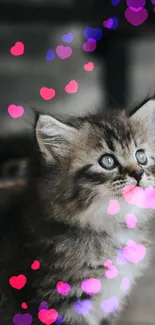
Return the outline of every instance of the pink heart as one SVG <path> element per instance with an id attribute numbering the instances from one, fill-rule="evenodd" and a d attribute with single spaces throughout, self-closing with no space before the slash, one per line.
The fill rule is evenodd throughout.
<path id="1" fill-rule="evenodd" d="M 137 222 L 137 217 L 135 215 L 131 214 L 127 214 L 125 217 L 126 223 L 127 228 L 134 228 L 136 226 Z"/>
<path id="2" fill-rule="evenodd" d="M 113 215 L 118 213 L 120 209 L 120 205 L 118 201 L 116 200 L 110 200 L 109 203 L 108 209 L 107 210 L 108 214 Z"/>
<path id="3" fill-rule="evenodd" d="M 67 283 L 66 283 L 59 281 L 56 286 L 56 288 L 58 292 L 59 293 L 66 296 L 70 291 L 71 290 L 71 286 Z"/>
<path id="4" fill-rule="evenodd" d="M 87 71 L 92 71 L 94 68 L 94 63 L 92 62 L 90 62 L 84 65 L 84 69 Z"/>
<path id="5" fill-rule="evenodd" d="M 11 104 L 10 106 L 9 104 L 8 111 L 9 115 L 13 118 L 17 118 L 21 117 L 24 113 L 24 108 L 21 106 L 17 106 L 13 104 Z"/>
<path id="6" fill-rule="evenodd" d="M 101 281 L 97 279 L 94 278 L 90 278 L 90 279 L 82 281 L 81 287 L 83 291 L 90 295 L 94 295 L 95 294 L 101 290 Z"/>
<path id="7" fill-rule="evenodd" d="M 10 51 L 12 55 L 17 56 L 19 56 L 23 54 L 24 52 L 24 44 L 21 42 L 16 42 L 14 46 L 12 47 L 11 47 Z"/>
<path id="8" fill-rule="evenodd" d="M 58 312 L 54 309 L 45 310 L 45 308 L 43 311 L 43 309 L 39 311 L 38 316 L 39 320 L 43 323 L 47 325 L 50 325 L 54 323 L 58 317 Z"/>
<path id="9" fill-rule="evenodd" d="M 42 87 L 40 90 L 40 96 L 45 100 L 49 100 L 55 97 L 56 91 L 52 88 Z"/>
<path id="10" fill-rule="evenodd" d="M 56 47 L 56 52 L 58 56 L 62 59 L 65 59 L 71 56 L 72 54 L 72 48 L 63 46 L 64 45 L 60 45 Z"/>
<path id="11" fill-rule="evenodd" d="M 22 274 L 21 274 L 17 276 L 13 276 L 9 278 L 9 284 L 14 288 L 20 290 L 25 286 L 27 282 L 27 278 Z"/>
<path id="12" fill-rule="evenodd" d="M 24 301 L 21 305 L 21 306 L 23 309 L 27 309 L 28 307 L 28 306 Z"/>
<path id="13" fill-rule="evenodd" d="M 122 193 L 123 196 L 126 201 L 131 204 L 137 206 L 141 208 L 148 208 L 155 209 L 155 188 L 146 188 L 144 189 L 140 187 L 132 185 L 128 185 L 123 188 Z"/>
<path id="14" fill-rule="evenodd" d="M 70 94 L 75 93 L 78 91 L 78 83 L 74 80 L 72 80 L 69 82 L 70 83 L 65 86 L 65 91 Z"/>
<path id="15" fill-rule="evenodd" d="M 115 278 L 117 276 L 118 272 L 117 268 L 113 265 L 109 266 L 109 267 L 107 271 L 106 270 L 105 276 L 106 278 L 111 279 Z"/>
<path id="16" fill-rule="evenodd" d="M 31 264 L 31 268 L 34 270 L 36 270 L 40 268 L 40 262 L 37 260 L 36 260 Z"/>
<path id="17" fill-rule="evenodd" d="M 104 263 L 104 267 L 106 268 L 110 268 L 112 265 L 112 261 L 110 260 L 106 260 Z"/>
<path id="18" fill-rule="evenodd" d="M 89 52 L 91 52 L 95 50 L 96 48 L 96 40 L 92 38 L 91 38 L 87 40 L 88 41 L 84 43 L 83 46 L 83 50 Z"/>
<path id="19" fill-rule="evenodd" d="M 125 246 L 123 250 L 123 254 L 127 260 L 133 263 L 137 263 L 141 260 L 143 259 L 146 254 L 146 250 L 145 246 L 141 244 L 137 244 L 135 241 L 128 241 L 127 245 Z"/>

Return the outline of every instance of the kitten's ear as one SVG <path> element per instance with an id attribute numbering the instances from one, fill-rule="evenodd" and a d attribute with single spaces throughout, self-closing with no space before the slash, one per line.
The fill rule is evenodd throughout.
<path id="1" fill-rule="evenodd" d="M 152 124 L 155 120 L 155 99 L 150 99 L 141 106 L 134 109 L 129 112 L 129 117 L 134 120 L 139 121 L 145 121 L 150 124 Z"/>
<path id="2" fill-rule="evenodd" d="M 55 158 L 61 157 L 65 157 L 70 151 L 77 133 L 76 129 L 63 123 L 49 115 L 39 115 L 36 125 L 35 132 L 36 130 L 36 138 L 40 149 L 46 161 L 51 161 Z"/>

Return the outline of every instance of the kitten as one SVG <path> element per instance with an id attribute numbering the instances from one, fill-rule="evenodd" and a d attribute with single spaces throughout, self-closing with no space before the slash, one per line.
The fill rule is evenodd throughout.
<path id="1" fill-rule="evenodd" d="M 131 111 L 116 111 L 76 118 L 71 118 L 65 123 L 47 115 L 39 115 L 36 121 L 35 132 L 36 149 L 29 172 L 30 177 L 26 187 L 1 213 L 0 228 L 0 324 L 6 325 L 15 324 L 35 325 L 43 323 L 49 325 L 53 323 L 60 324 L 63 317 L 63 323 L 67 325 L 98 325 L 109 322 L 113 323 L 122 309 L 134 283 L 149 263 L 151 252 L 151 244 L 148 223 L 154 214 L 154 206 L 147 208 L 144 195 L 147 188 L 152 189 L 155 185 L 155 148 L 154 135 L 155 101 L 151 100 L 138 109 Z M 29 306 L 27 310 L 20 308 L 23 301 Z M 133 204 L 135 189 L 139 196 Z M 138 207 L 145 204 L 145 208 Z M 139 203 L 139 199 L 144 200 Z"/>

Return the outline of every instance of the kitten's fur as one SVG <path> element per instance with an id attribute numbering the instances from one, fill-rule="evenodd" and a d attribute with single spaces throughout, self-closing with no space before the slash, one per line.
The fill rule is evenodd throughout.
<path id="1" fill-rule="evenodd" d="M 40 324 L 38 317 L 38 306 L 43 300 L 48 302 L 49 308 L 55 308 L 64 318 L 64 323 L 70 325 L 100 325 L 103 319 L 112 321 L 122 308 L 125 302 L 125 297 L 130 289 L 126 292 L 120 288 L 122 278 L 128 278 L 132 285 L 149 263 L 151 248 L 148 230 L 148 222 L 154 213 L 152 209 L 141 209 L 126 203 L 121 196 L 121 191 L 126 184 L 137 184 L 136 180 L 130 176 L 130 172 L 140 168 L 136 162 L 134 154 L 137 149 L 145 149 L 148 159 L 148 165 L 140 183 L 141 187 L 150 187 L 155 186 L 155 143 L 154 139 L 155 101 L 151 100 L 135 112 L 118 111 L 94 115 L 83 118 L 72 118 L 65 124 L 48 115 L 41 115 L 37 118 L 35 130 L 36 146 L 36 152 L 30 171 L 30 179 L 24 192 L 2 211 L 0 223 L 0 292 L 1 296 L 0 307 L 0 324 L 7 325 L 12 324 L 12 318 L 17 313 L 30 313 L 33 318 L 33 325 Z M 138 243 L 145 245 L 147 252 L 146 256 L 137 264 L 129 262 L 124 265 L 118 265 L 116 261 L 118 250 L 126 245 L 128 240 L 134 240 Z M 101 279 L 102 287 L 99 293 L 93 296 L 88 295 L 81 290 L 81 281 L 90 278 Z M 119 167 L 112 171 L 106 171 L 97 163 L 103 153 L 114 153 L 120 163 Z M 119 301 L 119 306 L 115 314 L 105 313 L 101 308 L 101 302 L 113 296 L 117 297 Z M 85 315 L 80 315 L 75 312 L 73 305 L 79 299 L 92 299 L 92 309 Z M 13 289 L 9 284 L 9 278 L 23 273 L 27 278 L 27 285 L 21 290 Z M 110 280 L 105 277 L 106 268 L 102 265 L 107 259 L 111 260 L 118 270 L 118 276 Z M 71 284 L 71 292 L 66 296 L 60 295 L 56 290 L 56 285 L 59 280 Z M 111 216 L 107 212 L 108 204 L 111 199 L 116 199 L 120 202 L 121 208 L 119 213 Z M 138 221 L 137 226 L 133 229 L 126 228 L 125 217 L 129 213 L 136 214 Z M 34 272 L 30 267 L 34 260 L 40 260 L 41 268 Z M 25 312 L 21 307 L 21 303 L 25 301 L 29 307 Z"/>

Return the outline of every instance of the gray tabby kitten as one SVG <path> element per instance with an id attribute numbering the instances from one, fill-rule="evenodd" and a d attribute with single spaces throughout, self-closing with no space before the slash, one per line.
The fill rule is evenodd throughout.
<path id="1" fill-rule="evenodd" d="M 62 269 L 61 281 L 69 282 L 72 287 L 70 296 L 74 295 L 78 299 L 84 299 L 80 283 L 85 279 L 94 278 L 100 280 L 101 288 L 96 294 L 89 296 L 92 303 L 90 311 L 79 314 L 72 304 L 65 302 L 59 307 L 60 314 L 64 316 L 64 320 L 69 324 L 83 324 L 96 325 L 101 324 L 102 320 L 115 320 L 117 314 L 121 311 L 127 296 L 136 280 L 141 274 L 148 264 L 150 259 L 151 246 L 148 229 L 148 222 L 154 214 L 154 210 L 149 208 L 142 208 L 135 204 L 131 204 L 122 197 L 122 190 L 128 184 L 142 189 L 142 197 L 145 188 L 155 187 L 155 143 L 154 138 L 155 100 L 150 100 L 140 108 L 129 113 L 124 111 L 105 113 L 101 116 L 97 115 L 81 118 L 71 119 L 68 123 L 64 124 L 50 116 L 44 115 L 40 116 L 36 125 L 36 135 L 39 146 L 47 165 L 58 165 L 58 171 L 50 182 L 41 181 L 46 188 L 46 192 L 42 192 L 42 197 L 48 204 L 49 218 L 66 224 L 71 227 L 72 236 L 63 233 L 55 247 L 57 258 L 55 269 Z M 126 246 L 129 240 L 138 243 L 133 248 L 135 257 L 127 256 L 127 264 L 119 255 Z M 118 200 L 121 209 L 115 214 L 108 212 L 108 205 L 110 200 Z M 127 225 L 125 217 L 129 214 L 133 214 L 137 220 L 135 226 Z M 41 291 L 46 285 L 46 279 L 41 284 Z M 127 283 L 127 288 L 123 288 L 123 281 Z M 52 291 L 47 295 L 52 298 Z M 141 202 L 146 198 L 140 197 Z M 86 293 L 90 292 L 87 287 Z"/>
<path id="2" fill-rule="evenodd" d="M 35 128 L 36 155 L 32 161 L 31 176 L 26 188 L 19 199 L 14 201 L 5 212 L 5 218 L 1 218 L 0 237 L 0 300 L 0 324 L 11 325 L 13 316 L 16 324 L 16 318 L 29 317 L 29 324 L 31 316 L 14 316 L 20 312 L 20 306 L 23 301 L 28 302 L 29 312 L 33 318 L 32 325 L 39 325 L 41 321 L 46 324 L 51 324 L 50 316 L 45 309 L 38 314 L 38 306 L 42 301 L 46 301 L 50 309 L 54 308 L 63 319 L 65 325 L 98 325 L 109 322 L 113 324 L 122 309 L 134 283 L 148 265 L 151 254 L 151 243 L 148 223 L 154 215 L 155 203 L 155 143 L 154 139 L 155 101 L 151 99 L 138 109 L 131 111 L 112 111 L 71 119 L 65 123 L 49 115 L 38 115 Z M 27 284 L 22 290 L 16 290 L 9 285 L 9 278 L 23 273 L 27 278 Z M 40 268 L 34 272 L 29 267 L 37 259 L 40 263 Z M 50 318 L 45 322 L 45 314 Z"/>

